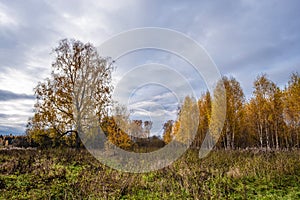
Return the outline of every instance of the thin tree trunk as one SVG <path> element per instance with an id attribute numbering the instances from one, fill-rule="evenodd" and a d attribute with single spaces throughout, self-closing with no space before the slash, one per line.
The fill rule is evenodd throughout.
<path id="1" fill-rule="evenodd" d="M 280 149 L 279 148 L 279 144 L 278 131 L 278 123 L 276 123 L 275 132 L 275 136 L 276 146 L 276 150 Z"/>
<path id="2" fill-rule="evenodd" d="M 235 150 L 235 143 L 234 145 L 235 137 L 235 131 L 233 129 L 232 134 L 232 141 L 231 139 L 232 144 L 231 146 L 233 150 L 234 148 Z"/>
<path id="3" fill-rule="evenodd" d="M 223 144 L 225 151 L 227 148 L 227 144 L 226 139 L 227 141 L 227 136 L 226 133 L 223 139 Z"/>
<path id="4" fill-rule="evenodd" d="M 288 136 L 286 132 L 284 131 L 285 140 L 286 144 L 286 148 L 289 149 L 289 145 Z"/>
<path id="5" fill-rule="evenodd" d="M 269 134 L 267 126 L 265 130 L 266 138 L 266 148 L 269 149 L 270 148 L 269 143 Z"/>
<path id="6" fill-rule="evenodd" d="M 80 141 L 79 133 L 77 132 L 75 133 L 76 139 L 76 149 L 79 149 L 80 147 L 81 139 Z"/>
<path id="7" fill-rule="evenodd" d="M 296 132 L 296 141 L 297 139 L 296 143 L 298 149 L 299 147 L 299 131 L 297 129 L 297 125 L 293 126 L 296 128 L 294 128 Z"/>
<path id="8" fill-rule="evenodd" d="M 274 137 L 275 134 L 273 134 L 273 130 L 271 131 L 270 129 L 270 135 L 271 139 L 270 144 L 270 148 L 274 148 L 275 146 L 275 138 L 274 140 L 275 135 Z"/>
<path id="9" fill-rule="evenodd" d="M 259 125 L 259 133 L 260 143 L 260 147 L 263 148 L 263 138 L 262 135 L 263 137 L 262 131 L 263 133 L 261 122 Z"/>
<path id="10" fill-rule="evenodd" d="M 227 142 L 226 143 L 226 148 L 229 149 L 230 149 L 231 142 L 230 138 L 230 134 L 231 133 L 227 132 L 226 137 Z"/>

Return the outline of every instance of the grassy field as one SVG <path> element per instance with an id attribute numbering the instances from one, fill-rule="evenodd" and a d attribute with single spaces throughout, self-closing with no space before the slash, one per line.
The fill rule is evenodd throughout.
<path id="1" fill-rule="evenodd" d="M 215 151 L 210 153 L 208 157 L 200 160 L 197 151 L 190 150 L 172 165 L 158 171 L 142 174 L 123 173 L 104 166 L 96 160 L 85 150 L 63 149 L 52 149 L 50 150 L 0 150 L 0 199 L 300 199 L 300 151 L 271 152 L 255 151 Z"/>

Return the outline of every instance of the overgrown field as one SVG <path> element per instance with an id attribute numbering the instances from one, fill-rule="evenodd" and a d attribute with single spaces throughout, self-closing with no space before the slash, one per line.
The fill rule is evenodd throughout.
<path id="1" fill-rule="evenodd" d="M 191 150 L 170 166 L 155 172 L 140 174 L 123 173 L 104 166 L 96 160 L 85 150 L 63 149 L 53 149 L 49 150 L 0 150 L 0 199 L 300 199 L 300 151 L 271 152 L 255 151 L 215 151 L 201 161 L 198 157 L 198 152 Z"/>

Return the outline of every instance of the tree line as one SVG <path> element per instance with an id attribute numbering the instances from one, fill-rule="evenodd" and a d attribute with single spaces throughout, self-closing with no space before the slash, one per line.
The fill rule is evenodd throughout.
<path id="1" fill-rule="evenodd" d="M 126 108 L 119 106 L 115 106 L 111 96 L 113 90 L 111 74 L 114 69 L 114 61 L 109 58 L 104 58 L 99 55 L 95 47 L 89 43 L 85 44 L 77 40 L 63 39 L 53 51 L 55 58 L 53 63 L 51 76 L 38 84 L 35 89 L 36 102 L 34 106 L 34 115 L 29 119 L 26 132 L 29 142 L 38 146 L 64 146 L 79 147 L 83 145 L 79 134 L 86 133 L 85 139 L 93 140 L 93 131 L 100 127 L 109 141 L 124 149 L 131 149 L 138 144 L 145 144 L 145 141 L 136 139 L 142 135 L 145 139 L 149 137 L 152 126 L 152 121 L 130 120 Z M 226 93 L 226 118 L 216 147 L 230 149 L 251 147 L 272 148 L 288 148 L 299 147 L 300 103 L 300 78 L 298 73 L 293 73 L 284 89 L 281 89 L 264 74 L 257 77 L 253 84 L 254 90 L 251 99 L 246 100 L 244 93 L 238 81 L 232 77 L 224 77 L 218 83 L 224 85 Z M 200 147 L 215 117 L 211 113 L 215 96 L 206 91 L 198 100 L 191 97 L 186 97 L 178 112 L 177 121 L 169 120 L 163 124 L 163 133 L 162 138 L 155 137 L 156 144 L 167 144 L 174 140 L 187 144 L 191 144 L 195 149 Z M 192 133 L 196 132 L 195 138 Z M 114 105 L 116 109 L 112 112 Z M 105 147 L 106 143 L 101 145 Z"/>
<path id="2" fill-rule="evenodd" d="M 292 73 L 289 80 L 284 89 L 280 89 L 275 83 L 268 78 L 266 74 L 259 75 L 253 83 L 254 90 L 250 99 L 246 100 L 244 93 L 238 81 L 234 78 L 224 76 L 222 80 L 226 93 L 226 119 L 217 144 L 217 148 L 233 149 L 240 148 L 255 147 L 271 149 L 295 148 L 299 148 L 300 120 L 300 77 L 298 73 Z M 199 122 L 197 134 L 193 143 L 193 147 L 200 148 L 205 136 L 209 131 L 209 126 L 212 121 L 212 95 L 208 91 L 201 96 L 197 103 L 199 111 Z M 177 135 L 178 126 L 183 123 L 180 119 L 175 121 L 167 121 L 164 125 L 164 132 L 163 139 L 167 144 Z"/>

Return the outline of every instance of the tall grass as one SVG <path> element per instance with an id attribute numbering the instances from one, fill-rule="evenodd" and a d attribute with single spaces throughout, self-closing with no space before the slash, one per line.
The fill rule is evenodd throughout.
<path id="1" fill-rule="evenodd" d="M 67 149 L 34 150 L 0 150 L 0 199 L 163 199 L 289 199 L 300 199 L 300 151 L 273 152 L 253 151 L 227 151 L 221 150 L 211 152 L 207 158 L 198 159 L 198 152 L 190 150 L 178 160 L 169 166 L 157 171 L 143 174 L 122 173 L 102 165 L 85 150 Z"/>

